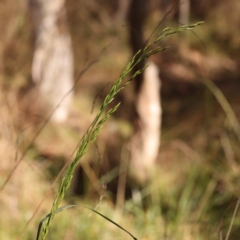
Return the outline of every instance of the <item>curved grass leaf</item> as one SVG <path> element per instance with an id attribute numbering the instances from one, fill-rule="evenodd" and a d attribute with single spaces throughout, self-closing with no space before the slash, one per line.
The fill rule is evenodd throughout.
<path id="1" fill-rule="evenodd" d="M 50 213 L 47 215 L 40 221 L 38 229 L 37 234 L 36 240 L 37 240 L 41 239 L 39 238 L 40 236 L 43 224 L 51 215 L 51 213 Z M 56 214 L 66 209 L 77 206 L 75 205 L 67 205 L 62 207 L 61 207 L 56 210 L 55 214 Z"/>
<path id="2" fill-rule="evenodd" d="M 99 215 L 113 224 L 122 230 L 127 233 L 135 240 L 137 240 L 137 238 L 135 237 L 128 231 L 115 222 L 104 215 L 93 209 L 85 206 L 81 206 L 83 207 L 90 210 Z"/>

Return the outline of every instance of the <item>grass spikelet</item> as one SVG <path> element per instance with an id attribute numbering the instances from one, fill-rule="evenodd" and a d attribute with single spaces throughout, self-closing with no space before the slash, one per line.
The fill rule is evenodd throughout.
<path id="1" fill-rule="evenodd" d="M 126 68 L 122 73 L 118 79 L 118 80 L 113 83 L 109 93 L 105 98 L 101 107 L 91 125 L 83 137 L 83 139 L 78 149 L 75 157 L 71 164 L 67 170 L 61 182 L 57 191 L 56 196 L 46 223 L 43 228 L 42 233 L 42 240 L 46 239 L 51 222 L 56 214 L 60 204 L 64 197 L 66 192 L 70 185 L 73 177 L 73 174 L 80 160 L 83 156 L 88 150 L 90 146 L 96 139 L 103 125 L 109 118 L 119 107 L 120 103 L 116 104 L 114 107 L 109 110 L 104 114 L 107 107 L 113 100 L 116 95 L 138 75 L 142 73 L 147 66 L 144 67 L 135 72 L 128 80 L 124 82 L 125 78 L 130 75 L 133 69 L 141 62 L 148 58 L 152 55 L 165 50 L 168 47 L 161 48 L 154 45 L 160 41 L 160 40 L 169 35 L 191 29 L 203 23 L 201 22 L 195 24 L 186 26 L 182 26 L 178 28 L 174 29 L 170 28 L 166 28 L 161 32 L 153 43 L 149 43 L 143 50 L 139 50 L 128 64 Z"/>
<path id="2" fill-rule="evenodd" d="M 174 33 L 182 32 L 188 30 L 192 30 L 192 28 L 193 28 L 200 25 L 204 23 L 203 21 L 190 25 L 184 25 L 174 29 L 172 28 L 168 28 L 170 27 L 165 28 L 158 36 L 154 42 L 155 45 L 157 43 L 165 37 L 169 35 L 176 34 Z"/>

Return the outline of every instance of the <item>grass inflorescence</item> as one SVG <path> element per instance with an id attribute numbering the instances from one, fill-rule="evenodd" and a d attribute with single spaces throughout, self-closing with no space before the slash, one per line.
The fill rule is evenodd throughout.
<path id="1" fill-rule="evenodd" d="M 139 50 L 128 64 L 118 79 L 118 80 L 113 83 L 109 93 L 105 98 L 101 107 L 95 118 L 87 131 L 83 137 L 78 149 L 76 155 L 74 159 L 67 170 L 61 182 L 57 191 L 56 196 L 54 201 L 46 223 L 43 228 L 42 233 L 41 239 L 44 240 L 48 233 L 50 225 L 56 213 L 58 208 L 66 193 L 66 192 L 70 185 L 73 177 L 74 172 L 80 160 L 83 156 L 88 150 L 90 146 L 96 139 L 103 125 L 109 118 L 119 107 L 120 103 L 118 103 L 113 107 L 105 113 L 106 109 L 113 100 L 118 93 L 124 88 L 137 76 L 142 73 L 147 66 L 145 66 L 137 71 L 127 80 L 125 80 L 131 73 L 136 66 L 141 62 L 147 59 L 151 56 L 164 50 L 168 47 L 158 47 L 157 44 L 164 38 L 169 35 L 170 35 L 187 30 L 190 30 L 195 27 L 203 23 L 204 22 L 199 22 L 192 25 L 185 25 L 174 29 L 172 28 L 168 28 L 164 29 L 152 43 L 147 44 L 145 48 L 141 50 Z"/>

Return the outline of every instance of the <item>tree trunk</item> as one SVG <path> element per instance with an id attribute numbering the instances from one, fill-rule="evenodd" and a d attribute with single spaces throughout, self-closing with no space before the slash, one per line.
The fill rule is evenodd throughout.
<path id="1" fill-rule="evenodd" d="M 184 25 L 188 25 L 189 23 L 190 6 L 190 0 L 185 0 L 182 2 L 180 2 L 179 9 L 179 24 Z"/>
<path id="2" fill-rule="evenodd" d="M 115 19 L 116 23 L 120 23 L 125 22 L 127 15 L 129 5 L 130 1 L 128 0 L 118 0 L 118 8 L 117 12 L 115 16 Z"/>
<path id="3" fill-rule="evenodd" d="M 160 83 L 158 67 L 153 63 L 149 61 L 149 66 L 142 75 L 137 76 L 135 80 L 136 90 L 136 100 L 135 104 L 136 110 L 136 117 L 135 121 L 137 124 L 135 132 L 130 142 L 131 161 L 132 169 L 137 180 L 143 182 L 149 178 L 150 170 L 154 168 L 156 159 L 158 155 L 158 151 L 160 144 L 161 113 L 160 96 Z M 128 19 L 129 19 L 130 39 L 131 46 L 134 54 L 140 49 L 144 47 L 143 26 L 146 16 L 146 6 L 147 0 L 132 0 L 130 5 Z M 142 67 L 147 63 L 143 62 L 134 69 L 135 71 Z"/>
<path id="4" fill-rule="evenodd" d="M 73 58 L 71 40 L 67 25 L 66 12 L 64 2 L 64 0 L 55 0 L 51 1 L 39 0 L 29 0 L 35 39 L 35 48 L 32 66 L 32 80 L 38 85 L 41 99 L 47 105 L 49 110 L 54 111 L 51 119 L 57 122 L 61 122 L 65 121 L 68 115 L 70 106 L 72 100 L 73 94 L 71 90 L 73 87 Z"/>
<path id="5" fill-rule="evenodd" d="M 136 110 L 138 114 L 136 121 L 138 126 L 132 138 L 131 143 L 131 160 L 132 170 L 133 168 L 137 179 L 141 182 L 146 181 L 150 176 L 152 168 L 154 169 L 160 145 L 161 125 L 161 118 L 162 112 L 160 100 L 160 90 L 161 84 L 159 76 L 159 68 L 152 62 L 148 62 L 149 66 L 145 71 L 143 76 L 143 80 L 141 88 L 136 97 Z"/>

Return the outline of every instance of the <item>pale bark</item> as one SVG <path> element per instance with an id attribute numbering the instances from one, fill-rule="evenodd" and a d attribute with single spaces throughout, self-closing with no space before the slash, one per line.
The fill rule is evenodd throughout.
<path id="1" fill-rule="evenodd" d="M 67 26 L 66 16 L 66 12 L 63 0 L 55 0 L 51 1 L 39 0 L 30 0 L 30 9 L 32 12 L 32 16 L 35 39 L 36 43 L 32 66 L 32 77 L 34 82 L 38 85 L 42 101 L 48 105 L 49 110 L 56 108 L 52 116 L 52 121 L 61 122 L 65 121 L 68 115 L 70 106 L 72 100 L 73 94 L 72 92 L 69 93 L 73 86 L 73 61 L 71 40 Z"/>
<path id="2" fill-rule="evenodd" d="M 160 145 L 161 116 L 160 93 L 160 86 L 159 69 L 153 62 L 149 62 L 149 66 L 145 71 L 143 75 L 139 75 L 135 80 L 136 90 L 136 101 L 135 105 L 136 109 L 136 117 L 135 121 L 137 124 L 135 131 L 130 143 L 131 160 L 132 172 L 139 181 L 143 182 L 150 177 L 150 170 L 154 169 Z M 130 43 L 134 54 L 140 49 L 144 47 L 143 27 L 146 17 L 146 8 L 147 0 L 131 0 L 128 17 L 130 28 Z M 143 67 L 147 63 L 143 62 L 134 69 L 135 71 Z"/>
<path id="3" fill-rule="evenodd" d="M 190 0 L 184 0 L 180 2 L 179 9 L 179 23 L 182 25 L 188 25 L 189 23 L 190 7 Z"/>
<path id="4" fill-rule="evenodd" d="M 140 91 L 137 96 L 136 103 L 136 108 L 138 115 L 138 124 L 139 128 L 135 133 L 131 141 L 131 147 L 132 167 L 136 172 L 138 176 L 135 176 L 141 181 L 145 181 L 149 176 L 149 171 L 154 168 L 158 154 L 159 149 L 160 145 L 161 125 L 161 119 L 162 111 L 160 99 L 160 90 L 161 84 L 159 76 L 159 70 L 157 66 L 152 62 L 150 62 L 148 68 L 144 71 L 143 83 Z"/>
<path id="5" fill-rule="evenodd" d="M 118 0 L 118 10 L 115 16 L 115 19 L 117 23 L 120 23 L 125 21 L 127 17 L 127 13 L 130 2 L 130 0 Z"/>

